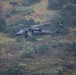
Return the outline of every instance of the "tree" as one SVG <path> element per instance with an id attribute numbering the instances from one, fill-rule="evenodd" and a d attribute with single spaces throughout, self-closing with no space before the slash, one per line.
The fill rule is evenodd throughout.
<path id="1" fill-rule="evenodd" d="M 48 9 L 58 10 L 63 6 L 60 1 L 56 0 L 48 0 Z"/>
<path id="2" fill-rule="evenodd" d="M 0 32 L 4 32 L 4 31 L 6 27 L 6 23 L 4 18 L 0 18 Z"/>
<path id="3" fill-rule="evenodd" d="M 50 50 L 49 49 L 47 45 L 42 45 L 35 47 L 34 45 L 35 53 L 42 54 L 44 54 L 48 51 L 46 50 Z"/>
<path id="4" fill-rule="evenodd" d="M 16 68 L 9 68 L 9 69 L 5 71 L 4 75 L 24 75 L 22 71 L 20 69 Z"/>
<path id="5" fill-rule="evenodd" d="M 29 42 L 26 43 L 22 45 L 22 49 L 19 53 L 20 57 L 33 57 L 33 55 L 35 51 L 33 47 L 33 43 Z"/>
<path id="6" fill-rule="evenodd" d="M 69 3 L 76 4 L 76 0 L 48 0 L 48 9 L 58 10 L 62 8 L 65 4 Z"/>
<path id="7" fill-rule="evenodd" d="M 58 75 L 64 75 L 62 71 L 60 69 L 57 74 Z"/>
<path id="8" fill-rule="evenodd" d="M 21 4 L 24 6 L 29 6 L 33 4 L 41 1 L 42 0 L 26 0 Z"/>
<path id="9" fill-rule="evenodd" d="M 76 0 L 70 0 L 71 3 L 76 4 Z"/>
<path id="10" fill-rule="evenodd" d="M 40 2 L 40 0 L 28 0 L 28 2 L 32 3 L 32 4 L 36 2 Z"/>

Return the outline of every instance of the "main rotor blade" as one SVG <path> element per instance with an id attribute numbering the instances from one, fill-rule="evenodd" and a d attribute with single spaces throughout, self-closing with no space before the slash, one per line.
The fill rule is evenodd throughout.
<path id="1" fill-rule="evenodd" d="M 44 23 L 33 25 L 30 26 L 32 27 L 37 27 L 41 26 L 52 23 L 50 22 L 46 22 L 48 23 Z"/>
<path id="2" fill-rule="evenodd" d="M 31 27 L 37 27 L 42 26 L 48 24 L 52 23 L 51 22 L 48 22 L 39 24 L 31 25 Z M 18 24 L 18 26 L 26 26 L 23 24 Z"/>

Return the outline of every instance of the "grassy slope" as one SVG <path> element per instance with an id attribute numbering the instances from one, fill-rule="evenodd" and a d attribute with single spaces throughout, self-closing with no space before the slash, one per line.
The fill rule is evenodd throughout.
<path id="1" fill-rule="evenodd" d="M 43 1 L 45 0 L 41 0 L 41 2 L 40 2 L 28 7 L 25 7 L 25 9 L 30 9 L 28 10 L 33 9 L 35 12 L 30 15 L 27 15 L 25 16 L 21 14 L 17 14 L 13 15 L 9 18 L 6 19 L 7 24 L 8 23 L 11 23 L 16 21 L 22 18 L 27 18 L 27 19 L 31 18 L 38 22 L 38 21 L 41 22 L 50 21 L 48 20 L 51 20 L 49 19 L 55 16 L 55 13 L 56 15 L 58 11 L 53 10 L 49 10 L 48 12 L 47 5 L 48 4 L 47 0 Z M 9 1 L 11 0 L 7 0 L 5 1 L 0 1 L 0 3 L 3 8 L 4 12 L 2 13 L 3 15 L 9 13 L 9 12 L 11 9 L 15 9 L 15 7 L 9 4 Z M 18 6 L 19 9 L 19 6 L 22 1 L 21 0 L 19 1 L 16 0 L 17 3 L 18 2 L 19 5 Z M 14 0 L 12 0 L 14 1 L 16 1 Z M 17 7 L 16 6 L 16 8 L 17 8 Z M 53 15 L 54 15 L 54 16 L 53 16 Z"/>
<path id="2" fill-rule="evenodd" d="M 0 33 L 0 58 L 11 58 L 12 55 L 7 51 L 11 50 L 9 49 L 9 45 L 12 43 L 15 43 L 15 39 L 13 38 L 8 37 L 6 34 Z"/>
<path id="3" fill-rule="evenodd" d="M 69 36 L 67 36 L 63 36 L 65 37 L 61 36 L 49 37 L 50 36 L 46 37 L 47 38 L 43 40 L 38 42 L 34 43 L 35 45 L 38 44 L 44 44 L 44 43 L 51 48 L 49 50 L 46 54 L 42 55 L 35 55 L 33 59 L 29 58 L 28 60 L 28 58 L 24 59 L 21 60 L 23 61 L 19 63 L 19 66 L 25 67 L 25 70 L 30 73 L 39 72 L 45 72 L 46 75 L 50 75 L 51 74 L 56 75 L 59 70 L 64 68 L 61 66 L 64 64 L 70 64 L 68 63 L 73 64 L 76 65 L 76 64 L 75 64 L 76 60 L 72 60 L 76 58 L 72 57 L 71 53 L 70 55 L 66 55 L 66 54 L 63 50 L 63 49 L 59 47 L 53 48 L 52 46 L 57 44 L 58 43 L 68 43 L 74 41 L 76 42 L 76 39 L 75 38 L 76 36 L 67 35 Z M 67 71 L 69 70 L 67 69 L 65 74 L 66 75 L 72 75 L 72 73 L 75 69 Z M 71 72 L 69 73 L 71 74 L 66 74 L 67 73 L 70 71 L 73 71 Z"/>
<path id="4" fill-rule="evenodd" d="M 8 38 L 6 34 L 0 33 L 0 44 L 1 44 L 12 42 L 16 40 L 14 39 L 13 39 L 9 37 Z"/>
<path id="5" fill-rule="evenodd" d="M 36 12 L 34 13 L 30 16 L 25 16 L 25 18 L 29 17 L 27 18 L 32 18 L 36 21 L 39 22 L 37 21 L 43 22 L 51 20 L 49 19 L 53 17 L 51 16 L 53 16 L 59 11 L 49 10 L 47 8 L 48 1 L 46 0 L 45 1 L 43 0 L 39 3 L 36 3 L 36 4 L 30 7 L 31 8 Z"/>
<path id="6" fill-rule="evenodd" d="M 60 43 L 58 42 L 62 43 L 66 43 L 74 41 L 76 42 L 76 38 L 75 38 L 76 36 L 72 34 L 67 35 L 63 36 L 60 35 L 55 37 L 48 36 L 46 37 L 45 35 L 44 39 L 38 42 L 33 43 L 36 44 L 47 44 L 50 48 L 50 50 L 44 55 L 35 55 L 34 58 L 30 59 L 32 58 L 26 58 L 24 59 L 20 58 L 16 58 L 19 57 L 19 43 L 17 43 L 16 44 L 15 39 L 10 39 L 12 38 L 7 37 L 7 35 L 3 34 L 0 33 L 0 44 L 1 44 L 5 45 L 4 50 L 4 52 L 6 48 L 7 49 L 9 50 L 9 54 L 6 54 L 5 56 L 5 52 L 3 53 L 4 55 L 3 57 L 7 57 L 6 56 L 9 57 L 9 55 L 12 60 L 19 59 L 16 61 L 20 62 L 17 64 L 25 69 L 25 70 L 28 74 L 36 72 L 45 72 L 46 74 L 47 75 L 51 75 L 49 74 L 56 75 L 56 74 L 60 68 L 61 70 L 62 68 L 62 64 L 70 63 L 75 64 L 76 60 L 74 60 L 75 58 L 70 55 L 71 56 L 66 56 L 64 55 L 65 53 L 64 54 L 63 49 L 57 48 L 52 48 L 52 45 L 55 45 L 57 42 Z M 47 21 L 47 17 L 48 19 L 49 20 L 53 15 L 57 14 L 58 11 L 54 11 L 52 10 L 48 11 L 47 8 L 47 0 L 43 1 L 45 0 L 42 0 L 42 2 L 36 4 L 30 7 L 28 7 L 34 9 L 35 13 L 34 12 L 31 16 L 27 15 L 29 16 L 25 16 L 25 18 L 32 18 L 36 20 L 34 21 L 38 21 L 43 22 Z M 0 1 L 0 3 L 3 5 L 4 10 L 6 11 L 5 9 L 9 9 L 12 7 L 8 4 L 9 3 L 7 2 L 11 0 L 3 0 L 4 1 L 3 4 L 2 3 L 1 0 Z M 13 21 L 19 18 L 18 13 L 17 15 L 13 15 L 10 20 L 10 17 L 7 22 L 12 21 L 13 18 Z M 65 72 L 65 75 L 73 75 L 72 74 L 72 73 L 75 69 L 74 70 L 70 70 L 68 72 L 68 69 L 66 74 Z M 70 29 L 72 33 L 72 29 L 70 27 Z M 22 18 L 22 16 L 19 17 Z M 6 45 L 7 43 L 9 45 Z M 17 1 L 17 0 L 13 0 L 16 1 Z M 70 74 L 69 73 L 69 72 L 70 71 Z M 19 0 L 20 1 L 22 0 Z M 10 42 L 12 43 L 9 43 Z M 10 48 L 7 48 L 8 47 Z"/>

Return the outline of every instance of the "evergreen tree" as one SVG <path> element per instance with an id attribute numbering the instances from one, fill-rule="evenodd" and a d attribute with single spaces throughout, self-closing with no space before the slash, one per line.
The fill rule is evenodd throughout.
<path id="1" fill-rule="evenodd" d="M 0 32 L 4 32 L 6 25 L 5 19 L 4 18 L 0 18 Z"/>

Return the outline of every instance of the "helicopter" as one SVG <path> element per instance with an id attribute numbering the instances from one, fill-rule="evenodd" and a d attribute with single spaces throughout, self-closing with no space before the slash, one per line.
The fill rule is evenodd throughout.
<path id="1" fill-rule="evenodd" d="M 61 23 L 56 27 L 57 28 L 52 31 L 47 30 L 43 30 L 39 28 L 38 27 L 37 29 L 38 25 L 34 25 L 33 27 L 27 28 L 22 29 L 15 34 L 18 36 L 23 36 L 27 38 L 28 38 L 29 35 L 28 32 L 31 32 L 31 35 L 37 36 L 38 35 L 51 35 L 57 33 L 59 33 L 61 29 L 62 27 L 63 29 L 63 24 Z M 44 24 L 41 24 L 38 26 L 42 25 Z M 36 27 L 35 28 L 35 26 L 36 26 Z"/>

